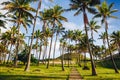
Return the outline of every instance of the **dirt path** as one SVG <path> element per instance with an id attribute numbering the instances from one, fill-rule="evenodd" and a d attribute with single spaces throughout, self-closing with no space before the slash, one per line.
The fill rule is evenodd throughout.
<path id="1" fill-rule="evenodd" d="M 72 68 L 71 72 L 69 76 L 69 80 L 83 80 L 81 76 L 76 68 Z"/>

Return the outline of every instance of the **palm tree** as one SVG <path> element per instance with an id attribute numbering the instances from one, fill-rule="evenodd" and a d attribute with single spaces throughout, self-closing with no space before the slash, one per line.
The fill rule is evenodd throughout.
<path id="1" fill-rule="evenodd" d="M 100 3 L 100 0 L 70 0 L 71 2 L 70 7 L 71 8 L 67 10 L 76 10 L 78 11 L 74 14 L 75 16 L 79 14 L 81 13 L 79 12 L 83 12 L 84 26 L 87 38 L 87 44 L 90 55 L 91 61 L 92 71 L 92 75 L 97 75 L 95 68 L 95 67 L 92 55 L 91 51 L 88 37 L 87 26 L 86 25 L 88 24 L 88 20 L 86 12 L 86 10 L 91 13 L 96 13 L 95 9 L 92 7 L 90 6 L 95 6 L 95 5 Z"/>
<path id="2" fill-rule="evenodd" d="M 119 54 L 120 56 L 120 31 L 116 31 L 118 32 L 113 32 L 110 37 L 111 39 L 111 43 L 112 41 L 114 45 L 115 44 L 118 49 Z"/>
<path id="3" fill-rule="evenodd" d="M 99 39 L 102 39 L 105 51 L 105 56 L 106 54 L 105 58 L 106 56 L 107 58 L 106 47 L 106 32 L 103 32 L 105 33 L 101 33 L 99 36 Z"/>
<path id="4" fill-rule="evenodd" d="M 10 32 L 10 42 L 11 46 L 10 47 L 10 51 L 8 57 L 7 64 L 9 62 L 11 54 L 12 48 L 12 46 L 16 44 L 16 37 L 18 33 L 18 31 L 16 27 L 14 26 L 9 29 L 11 30 L 7 30 Z"/>
<path id="5" fill-rule="evenodd" d="M 60 40 L 60 48 L 61 60 L 61 66 L 62 64 L 61 68 L 62 66 L 62 71 L 66 70 L 64 68 L 64 58 L 65 48 L 67 44 L 65 40 L 62 38 Z"/>
<path id="6" fill-rule="evenodd" d="M 63 8 L 57 5 L 55 6 L 51 9 L 49 9 L 49 10 L 51 14 L 49 14 L 50 18 L 49 20 L 52 25 L 52 29 L 53 27 L 52 31 L 53 29 L 52 34 L 52 35 L 50 43 L 50 47 L 48 56 L 48 60 L 47 67 L 45 68 L 49 68 L 49 62 L 51 51 L 53 38 L 54 29 L 56 25 L 58 25 L 62 26 L 61 21 L 67 21 L 67 19 L 66 18 L 62 16 L 62 13 L 65 11 L 62 9 Z"/>
<path id="7" fill-rule="evenodd" d="M 36 57 L 38 57 L 37 52 L 38 54 L 38 42 L 40 38 L 41 34 L 40 30 L 36 30 L 34 34 L 34 38 L 36 38 L 36 44 L 35 42 L 36 46 Z"/>
<path id="8" fill-rule="evenodd" d="M 112 10 L 112 8 L 114 4 L 112 2 L 110 5 L 106 5 L 108 4 L 104 1 L 99 7 L 99 5 L 97 6 L 98 12 L 94 17 L 94 18 L 101 17 L 102 17 L 102 18 L 101 22 L 105 24 L 105 26 L 106 38 L 108 47 L 109 53 L 111 57 L 112 62 L 114 67 L 115 73 L 119 73 L 117 67 L 115 63 L 111 52 L 109 39 L 108 36 L 108 24 L 107 19 L 110 18 L 118 18 L 114 16 L 112 16 L 112 13 L 119 11 L 115 9 Z"/>
<path id="9" fill-rule="evenodd" d="M 76 44 L 76 49 L 77 47 L 76 52 L 78 54 L 77 59 L 78 64 L 81 68 L 80 59 L 80 50 L 78 49 L 79 47 L 79 45 L 78 45 L 81 41 L 84 35 L 81 30 L 75 30 L 73 34 L 73 40 L 75 40 Z"/>
<path id="10" fill-rule="evenodd" d="M 44 51 L 43 51 L 43 62 L 45 60 L 45 57 L 47 55 L 47 48 L 49 43 L 48 43 L 48 38 L 52 36 L 52 32 L 50 28 L 46 28 L 45 31 L 43 32 L 43 35 L 44 35 L 44 42 L 43 42 L 43 45 L 44 45 Z M 45 63 L 46 63 L 46 60 Z M 43 63 L 44 63 L 44 62 Z"/>
<path id="11" fill-rule="evenodd" d="M 68 55 L 69 53 L 68 58 L 68 68 L 70 64 L 70 53 L 71 55 L 70 50 L 70 44 L 72 40 L 73 36 L 73 30 L 68 30 L 67 32 L 66 30 L 65 38 L 69 39 L 68 40 L 69 45 L 68 48 Z"/>
<path id="12" fill-rule="evenodd" d="M 4 57 L 6 57 L 7 52 L 10 53 L 8 52 L 8 47 L 10 43 L 10 39 L 11 39 L 11 33 L 9 31 L 6 31 L 6 32 L 1 34 L 1 37 L 0 40 L 1 40 L 1 46 L 3 46 L 3 47 L 1 47 L 1 52 L 3 52 L 4 54 L 3 55 L 4 55 Z M 4 50 L 2 51 L 2 49 Z M 4 62 L 6 61 L 4 60 Z M 7 49 L 7 52 L 6 52 Z M 5 53 L 4 53 L 5 50 Z M 2 54 L 1 55 L 2 55 Z M 4 54 L 5 54 L 5 55 Z"/>
<path id="13" fill-rule="evenodd" d="M 97 34 L 98 31 L 97 30 L 101 28 L 99 27 L 101 26 L 97 25 L 97 21 L 91 20 L 89 23 L 89 25 L 91 33 L 92 45 L 94 45 L 93 40 L 94 42 L 94 36 L 93 38 L 94 30 Z M 94 51 L 92 46 L 91 45 L 92 49 L 92 53 L 94 56 Z"/>
<path id="14" fill-rule="evenodd" d="M 53 67 L 54 65 L 54 60 L 55 56 L 56 44 L 59 34 L 61 34 L 65 33 L 64 29 L 65 31 L 65 28 L 61 26 L 56 26 L 54 29 L 54 30 L 56 33 L 56 37 L 54 46 L 53 55 Z"/>
<path id="15" fill-rule="evenodd" d="M 25 68 L 24 71 L 28 71 L 30 67 L 31 55 L 32 45 L 34 37 L 34 33 L 36 24 L 36 19 L 38 15 L 38 12 L 41 6 L 41 0 L 40 0 L 38 4 L 37 10 L 36 13 L 34 20 L 33 28 L 32 31 L 32 35 L 30 45 L 30 49 L 29 50 L 27 63 Z"/>
<path id="16" fill-rule="evenodd" d="M 35 8 L 34 10 L 30 5 L 31 2 L 34 2 L 31 0 L 11 0 L 7 2 L 3 2 L 2 4 L 6 6 L 2 8 L 5 10 L 7 10 L 9 11 L 5 14 L 14 13 L 12 14 L 16 16 L 15 17 L 13 16 L 14 19 L 16 19 L 16 21 L 13 21 L 17 23 L 16 26 L 17 24 L 18 32 L 18 37 L 19 35 L 20 27 L 21 23 L 26 29 L 25 21 L 23 20 L 28 20 L 30 17 L 31 19 L 34 18 L 32 14 L 31 15 L 30 11 L 34 12 L 33 11 L 35 12 Z M 19 46 L 19 40 L 17 40 L 18 42 L 17 41 L 16 52 L 16 58 L 18 58 L 17 57 L 19 50 L 18 52 L 19 48 L 18 50 Z M 16 59 L 15 58 L 15 66 L 17 66 L 17 59 Z"/>

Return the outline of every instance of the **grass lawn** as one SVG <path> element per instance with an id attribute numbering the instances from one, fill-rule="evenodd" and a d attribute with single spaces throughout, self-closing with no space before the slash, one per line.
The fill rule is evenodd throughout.
<path id="1" fill-rule="evenodd" d="M 77 68 L 79 72 L 83 78 L 85 80 L 120 80 L 120 74 L 119 72 L 119 74 L 116 74 L 114 70 L 114 69 L 109 68 L 105 68 L 98 66 L 96 67 L 97 75 L 98 76 L 91 76 L 92 72 L 91 74 L 91 67 L 90 70 L 82 70 L 82 68 Z M 90 64 L 87 65 L 90 67 Z M 120 72 L 120 69 L 119 71 Z"/>
<path id="2" fill-rule="evenodd" d="M 7 66 L 0 65 L 0 80 L 67 80 L 70 73 L 71 67 L 70 68 L 66 67 L 65 66 L 65 71 L 62 71 L 60 65 L 58 65 L 54 67 L 50 66 L 49 69 L 48 68 L 47 70 L 45 65 L 36 66 L 32 66 L 30 67 L 30 71 L 28 72 L 24 72 L 24 68 L 25 66 L 20 65 L 19 68 L 9 67 L 5 67 Z M 82 67 L 80 67 L 76 66 L 76 67 L 80 73 L 84 80 L 120 80 L 120 74 L 115 74 L 114 70 L 109 68 L 105 68 L 98 66 L 96 68 L 97 74 L 99 75 L 95 76 L 91 76 L 91 69 L 89 70 L 82 70 Z M 88 66 L 90 67 L 90 65 L 88 62 Z M 120 73 L 120 70 L 119 71 Z"/>
<path id="3" fill-rule="evenodd" d="M 32 66 L 30 67 L 30 71 L 28 72 L 24 72 L 24 66 L 19 67 L 21 68 L 16 68 L 10 67 L 0 66 L 0 80 L 62 80 L 60 79 L 65 80 L 67 79 L 70 72 L 70 69 L 66 67 L 65 66 L 65 71 L 62 71 L 60 66 L 56 66 L 54 67 L 50 66 L 49 69 L 48 68 L 47 70 L 45 65 L 42 65 L 38 66 Z"/>

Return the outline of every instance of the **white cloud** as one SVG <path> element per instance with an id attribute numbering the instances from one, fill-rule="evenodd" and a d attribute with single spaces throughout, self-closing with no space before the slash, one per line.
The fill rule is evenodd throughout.
<path id="1" fill-rule="evenodd" d="M 72 22 L 64 22 L 63 24 L 63 28 L 64 27 L 68 30 L 74 30 L 79 29 L 83 29 L 83 25 L 79 26 L 76 24 Z"/>

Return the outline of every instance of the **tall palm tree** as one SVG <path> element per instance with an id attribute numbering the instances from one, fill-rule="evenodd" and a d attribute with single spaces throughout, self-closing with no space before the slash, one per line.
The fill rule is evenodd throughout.
<path id="1" fill-rule="evenodd" d="M 94 17 L 94 18 L 101 17 L 102 17 L 102 18 L 101 22 L 105 24 L 105 28 L 106 36 L 107 44 L 110 56 L 111 56 L 111 59 L 114 67 L 115 73 L 119 73 L 117 67 L 115 63 L 111 52 L 109 39 L 108 36 L 108 24 L 107 19 L 110 18 L 117 18 L 117 17 L 112 15 L 112 13 L 119 11 L 115 9 L 112 10 L 112 7 L 115 5 L 112 3 L 109 5 L 104 1 L 102 4 L 97 6 L 98 12 Z"/>
<path id="2" fill-rule="evenodd" d="M 86 10 L 91 13 L 96 13 L 95 9 L 92 7 L 90 6 L 95 6 L 95 5 L 100 3 L 100 0 L 70 0 L 71 2 L 70 7 L 71 8 L 67 10 L 77 10 L 77 12 L 73 15 L 77 16 L 76 15 L 80 14 L 81 11 L 83 13 L 84 25 L 85 30 L 87 38 L 87 42 L 88 46 L 87 44 L 90 55 L 91 61 L 92 71 L 92 75 L 97 75 L 95 68 L 95 67 L 92 55 L 91 51 L 88 37 L 87 26 L 86 25 L 88 24 L 88 20 L 86 12 Z"/>
<path id="3" fill-rule="evenodd" d="M 77 50 L 76 48 L 76 53 L 78 54 L 77 59 L 78 64 L 81 68 L 80 59 L 80 50 L 78 49 L 79 47 L 79 45 L 78 45 L 81 41 L 84 35 L 81 30 L 75 30 L 73 36 L 73 40 L 75 40 L 76 46 Z"/>
<path id="4" fill-rule="evenodd" d="M 44 45 L 44 51 L 43 51 L 43 62 L 45 60 L 45 63 L 46 63 L 45 56 L 47 55 L 47 48 L 49 43 L 48 43 L 48 38 L 50 38 L 52 36 L 52 32 L 50 28 L 46 28 L 45 31 L 43 32 L 43 34 L 45 38 L 44 39 L 43 45 Z M 44 62 L 43 63 L 44 63 Z"/>
<path id="5" fill-rule="evenodd" d="M 54 29 L 54 30 L 56 33 L 56 37 L 54 46 L 53 55 L 53 67 L 54 65 L 54 60 L 55 56 L 56 44 L 57 40 L 59 36 L 59 34 L 61 34 L 65 33 L 64 29 L 65 31 L 65 28 L 61 26 L 56 26 Z"/>
<path id="6" fill-rule="evenodd" d="M 62 64 L 61 68 L 62 66 L 62 71 L 66 70 L 64 68 L 64 58 L 65 48 L 67 44 L 65 40 L 62 38 L 60 40 L 60 48 L 61 60 L 61 66 Z"/>
<path id="7" fill-rule="evenodd" d="M 107 58 L 106 47 L 106 32 L 103 32 L 105 33 L 101 33 L 99 36 L 99 39 L 102 39 L 105 51 L 105 56 L 106 54 L 105 58 L 106 56 Z"/>
<path id="8" fill-rule="evenodd" d="M 11 30 L 7 30 L 10 32 L 10 43 L 11 47 L 10 45 L 10 51 L 8 57 L 7 64 L 9 61 L 11 56 L 12 46 L 16 44 L 16 37 L 18 33 L 18 31 L 16 27 L 14 26 L 9 29 Z"/>
<path id="9" fill-rule="evenodd" d="M 32 32 L 32 35 L 30 45 L 30 49 L 29 50 L 27 63 L 25 68 L 24 71 L 28 71 L 30 67 L 31 55 L 32 45 L 34 37 L 34 33 L 36 24 L 36 19 L 38 15 L 39 10 L 41 7 L 41 0 L 40 0 L 38 4 L 38 5 L 36 13 L 34 20 Z"/>
<path id="10" fill-rule="evenodd" d="M 118 49 L 119 54 L 120 56 L 120 31 L 116 31 L 118 32 L 113 32 L 110 37 L 111 39 L 111 43 L 112 41 L 114 45 L 115 44 Z"/>
<path id="11" fill-rule="evenodd" d="M 91 33 L 92 45 L 94 45 L 93 40 L 94 42 L 94 38 L 93 35 L 95 31 L 97 34 L 98 31 L 97 30 L 101 28 L 99 27 L 101 26 L 97 25 L 97 21 L 92 20 L 89 22 L 89 26 Z M 91 45 L 92 49 L 92 53 L 94 56 L 94 51 L 92 46 Z"/>
<path id="12" fill-rule="evenodd" d="M 2 8 L 5 10 L 7 10 L 9 11 L 5 14 L 13 13 L 11 14 L 15 15 L 17 28 L 18 28 L 18 35 L 19 37 L 20 26 L 22 23 L 25 28 L 26 26 L 24 21 L 23 23 L 23 17 L 25 20 L 29 18 L 34 18 L 32 14 L 31 15 L 30 11 L 33 12 L 34 11 L 35 13 L 35 9 L 33 9 L 30 5 L 31 2 L 34 2 L 31 0 L 11 0 L 9 1 L 1 3 L 6 6 Z M 19 48 L 18 50 L 19 46 L 19 40 L 17 40 L 18 42 L 17 41 L 16 52 L 16 58 L 18 58 L 17 57 L 19 50 L 18 52 Z M 15 66 L 17 66 L 17 59 L 16 59 L 15 58 Z"/>
<path id="13" fill-rule="evenodd" d="M 68 48 L 68 55 L 69 53 L 68 58 L 68 68 L 70 64 L 70 53 L 71 55 L 70 50 L 70 44 L 72 40 L 74 33 L 73 35 L 73 30 L 68 30 L 67 32 L 66 30 L 65 38 L 69 39 L 68 40 L 69 45 Z"/>
<path id="14" fill-rule="evenodd" d="M 35 42 L 36 46 L 36 57 L 38 57 L 37 53 L 38 55 L 38 42 L 40 38 L 41 34 L 40 30 L 36 30 L 34 34 L 34 38 L 36 38 L 36 44 Z"/>
<path id="15" fill-rule="evenodd" d="M 50 47 L 48 56 L 48 60 L 47 67 L 45 68 L 49 68 L 49 62 L 51 51 L 53 38 L 54 29 L 56 25 L 62 25 L 61 21 L 67 21 L 67 19 L 66 18 L 62 16 L 62 13 L 65 11 L 61 8 L 63 7 L 61 7 L 57 5 L 52 8 L 48 10 L 52 13 L 50 15 L 49 13 L 50 19 L 49 20 L 52 25 L 52 29 L 53 27 L 52 31 L 53 29 L 52 34 L 52 35 L 50 43 Z"/>

